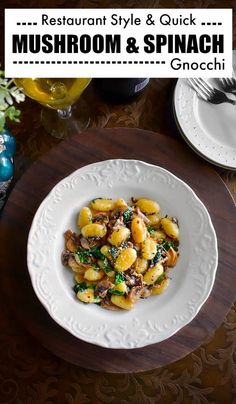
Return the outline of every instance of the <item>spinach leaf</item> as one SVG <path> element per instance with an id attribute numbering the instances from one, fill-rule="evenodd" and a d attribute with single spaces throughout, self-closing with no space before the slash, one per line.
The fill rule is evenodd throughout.
<path id="1" fill-rule="evenodd" d="M 103 269 L 105 273 L 109 273 L 109 272 L 113 271 L 113 268 L 111 264 L 107 258 L 105 258 L 103 262 L 103 266 L 102 270 Z"/>
<path id="2" fill-rule="evenodd" d="M 150 234 L 155 232 L 155 229 L 151 227 L 148 227 L 147 229 Z"/>
<path id="3" fill-rule="evenodd" d="M 123 220 L 125 224 L 126 224 L 131 221 L 132 214 L 132 210 L 130 207 L 126 209 L 123 214 Z"/>
<path id="4" fill-rule="evenodd" d="M 108 289 L 108 293 L 111 294 L 121 296 L 125 294 L 125 292 L 113 289 Z"/>
<path id="5" fill-rule="evenodd" d="M 75 254 L 79 257 L 79 261 L 82 263 L 89 263 L 90 259 L 89 261 L 90 253 L 89 255 L 89 250 L 87 250 L 81 247 L 80 246 Z"/>
<path id="6" fill-rule="evenodd" d="M 77 294 L 79 292 L 83 291 L 87 289 L 87 286 L 85 282 L 81 282 L 83 283 L 76 283 L 73 288 L 74 292 Z"/>
<path id="7" fill-rule="evenodd" d="M 172 247 L 173 247 L 173 242 L 171 241 L 165 241 L 162 243 L 162 247 L 167 251 Z"/>
<path id="8" fill-rule="evenodd" d="M 115 285 L 117 285 L 124 281 L 125 279 L 124 275 L 122 273 L 118 272 L 115 274 Z"/>
<path id="9" fill-rule="evenodd" d="M 87 289 L 95 289 L 96 285 L 89 285 L 84 282 L 80 283 L 76 283 L 73 288 L 74 292 L 77 294 L 78 292 L 82 292 L 86 290 Z"/>
<path id="10" fill-rule="evenodd" d="M 158 263 L 158 262 L 162 257 L 162 255 L 165 251 L 162 246 L 162 244 L 157 244 L 157 250 L 156 254 L 152 260 L 151 261 L 151 266 L 152 266 Z"/>
<path id="11" fill-rule="evenodd" d="M 165 278 L 166 280 L 166 274 L 164 273 L 161 275 L 160 275 L 155 283 L 155 284 L 159 284 L 160 285 Z"/>
<path id="12" fill-rule="evenodd" d="M 167 240 L 163 241 L 162 246 L 167 252 L 170 248 L 172 248 L 176 251 L 178 251 L 178 241 L 165 241 Z"/>
<path id="13" fill-rule="evenodd" d="M 93 247 L 89 250 L 88 250 L 90 254 L 91 255 L 95 258 L 103 260 L 105 259 L 105 255 L 101 253 L 101 252 L 99 247 L 95 246 L 96 247 Z"/>
<path id="14" fill-rule="evenodd" d="M 99 259 L 104 260 L 105 258 L 104 254 L 102 254 L 99 247 L 95 246 L 88 250 L 84 249 L 83 247 L 79 247 L 77 252 L 75 254 L 78 256 L 81 263 L 90 263 L 90 257 L 93 257 Z"/>

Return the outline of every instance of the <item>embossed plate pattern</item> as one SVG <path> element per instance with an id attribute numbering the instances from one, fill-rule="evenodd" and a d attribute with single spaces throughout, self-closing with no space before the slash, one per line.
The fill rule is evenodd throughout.
<path id="1" fill-rule="evenodd" d="M 76 171 L 58 183 L 44 200 L 36 213 L 29 233 L 27 258 L 29 271 L 34 290 L 41 302 L 55 321 L 71 333 L 82 340 L 108 348 L 117 348 L 124 349 L 137 348 L 162 341 L 171 336 L 194 318 L 209 295 L 213 285 L 218 261 L 217 240 L 210 217 L 205 207 L 190 187 L 181 180 L 163 168 L 134 160 L 109 160 L 85 166 Z M 74 283 L 72 273 L 61 264 L 61 254 L 64 245 L 63 232 L 70 228 L 75 230 L 76 216 L 80 208 L 85 205 L 92 199 L 100 196 L 129 199 L 133 196 L 145 196 L 160 201 L 162 215 L 169 214 L 175 216 L 179 219 L 181 235 L 180 242 L 180 257 L 176 267 L 170 271 L 171 280 L 169 288 L 161 295 L 138 301 L 134 309 L 128 312 L 110 312 L 96 305 L 84 305 L 77 300 L 72 289 Z"/>

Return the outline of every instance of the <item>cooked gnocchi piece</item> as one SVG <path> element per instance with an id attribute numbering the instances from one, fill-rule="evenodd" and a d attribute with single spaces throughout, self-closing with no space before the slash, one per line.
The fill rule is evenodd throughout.
<path id="1" fill-rule="evenodd" d="M 142 218 L 138 217 L 135 217 L 132 219 L 131 226 L 132 237 L 135 243 L 141 243 L 146 239 L 147 233 L 147 229 L 145 224 Z"/>
<path id="2" fill-rule="evenodd" d="M 150 236 L 149 238 L 145 238 L 147 239 L 142 243 L 141 253 L 142 251 L 142 256 L 144 259 L 151 260 L 155 257 L 157 249 L 157 245 L 155 241 Z"/>
<path id="3" fill-rule="evenodd" d="M 104 273 L 102 270 L 98 270 L 91 267 L 86 270 L 84 274 L 84 278 L 90 281 L 97 281 L 102 279 L 105 274 Z"/>
<path id="4" fill-rule="evenodd" d="M 135 263 L 135 269 L 137 273 L 142 273 L 146 272 L 146 271 L 148 268 L 148 260 L 144 258 L 138 257 Z"/>
<path id="5" fill-rule="evenodd" d="M 77 224 L 80 229 L 82 229 L 84 226 L 89 224 L 92 223 L 92 213 L 89 207 L 83 207 L 80 212 L 78 216 Z"/>
<path id="6" fill-rule="evenodd" d="M 156 213 L 152 214 L 148 214 L 147 217 L 150 222 L 150 226 L 156 226 L 160 221 L 160 216 Z"/>
<path id="7" fill-rule="evenodd" d="M 151 215 L 156 214 L 160 211 L 160 207 L 158 203 L 155 201 L 148 199 L 142 198 L 137 200 L 136 204 L 144 214 Z"/>
<path id="8" fill-rule="evenodd" d="M 86 238 L 97 237 L 101 237 L 101 238 L 105 236 L 107 231 L 106 227 L 104 225 L 96 223 L 92 223 L 84 226 L 81 230 L 82 235 Z"/>
<path id="9" fill-rule="evenodd" d="M 104 198 L 96 198 L 91 201 L 89 206 L 83 206 L 77 216 L 78 234 L 68 229 L 65 233 L 65 248 L 62 254 L 62 263 L 72 271 L 75 282 L 74 291 L 78 300 L 88 304 L 95 303 L 107 309 L 115 310 L 131 310 L 139 298 L 147 298 L 152 295 L 157 295 L 163 293 L 169 285 L 168 269 L 175 266 L 178 260 L 179 232 L 179 225 L 177 219 L 161 214 L 159 204 L 154 200 L 146 198 L 132 198 L 130 203 L 121 198 L 116 199 Z"/>
<path id="10" fill-rule="evenodd" d="M 109 243 L 115 246 L 119 246 L 130 237 L 130 230 L 125 226 L 119 226 L 113 230 L 109 238 L 108 239 Z"/>
<path id="11" fill-rule="evenodd" d="M 137 253 L 135 249 L 133 248 L 128 247 L 121 250 L 114 264 L 114 266 L 115 270 L 123 272 L 130 268 L 134 263 L 135 262 L 137 257 Z"/>
<path id="12" fill-rule="evenodd" d="M 93 200 L 92 200 L 90 204 L 90 207 L 95 210 L 97 211 L 101 211 L 105 212 L 113 210 L 115 206 L 115 201 L 111 199 L 105 198 L 97 198 Z"/>
<path id="13" fill-rule="evenodd" d="M 97 303 L 103 300 L 94 294 L 94 289 L 90 287 L 84 290 L 78 291 L 76 295 L 79 300 L 85 303 Z"/>
<path id="14" fill-rule="evenodd" d="M 122 309 L 129 310 L 133 308 L 134 304 L 131 300 L 128 299 L 128 297 L 115 295 L 112 295 L 111 298 L 111 302 Z"/>
<path id="15" fill-rule="evenodd" d="M 173 239 L 178 239 L 179 237 L 179 228 L 176 222 L 175 222 L 169 218 L 163 218 L 160 223 L 163 230 L 166 234 L 168 236 Z"/>
<path id="16" fill-rule="evenodd" d="M 146 284 L 149 285 L 153 285 L 164 272 L 164 269 L 162 264 L 161 263 L 157 263 L 157 264 L 150 268 L 148 270 L 145 274 L 143 278 Z"/>

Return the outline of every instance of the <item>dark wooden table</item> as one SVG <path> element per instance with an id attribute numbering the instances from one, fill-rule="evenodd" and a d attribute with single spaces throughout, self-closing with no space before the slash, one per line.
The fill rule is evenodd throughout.
<path id="1" fill-rule="evenodd" d="M 2 294 L 0 295 L 0 402 L 5 403 L 147 403 L 180 403 L 184 402 L 207 403 L 232 403 L 236 397 L 236 357 L 235 353 L 236 341 L 236 310 L 234 304 L 223 323 L 205 344 L 181 360 L 164 367 L 144 373 L 119 375 L 93 372 L 78 367 L 60 359 L 41 346 L 39 342 L 30 335 L 16 318 Z M 83 96 L 89 102 L 92 127 L 97 128 L 121 126 L 142 128 L 157 131 L 167 136 L 172 136 L 184 143 L 173 124 L 170 109 L 170 95 L 174 81 L 166 79 L 153 79 L 144 95 L 125 105 L 110 105 L 99 98 L 95 93 L 92 84 Z M 17 139 L 18 147 L 16 159 L 16 181 L 35 159 L 43 155 L 59 142 L 45 134 L 39 122 L 40 106 L 29 99 L 25 104 L 21 124 L 11 128 Z M 210 0 L 198 1 L 150 1 L 136 2 L 129 0 L 125 2 L 126 7 L 236 7 L 234 1 L 220 1 L 214 2 Z M 59 0 L 50 2 L 50 7 L 124 7 L 124 2 L 120 0 L 115 2 L 101 1 L 72 1 Z M 236 201 L 236 174 L 225 170 L 217 169 L 223 180 L 227 185 Z M 10 1 L 1 3 L 1 7 L 22 7 L 21 0 Z M 24 7 L 42 7 L 41 3 L 29 1 L 24 2 Z M 12 290 L 12 299 L 14 299 L 14 290 Z"/>

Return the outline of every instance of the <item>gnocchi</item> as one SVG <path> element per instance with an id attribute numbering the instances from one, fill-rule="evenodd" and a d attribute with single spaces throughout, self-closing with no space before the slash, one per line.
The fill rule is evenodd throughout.
<path id="1" fill-rule="evenodd" d="M 125 226 L 120 226 L 113 230 L 113 231 L 108 239 L 109 243 L 115 246 L 119 246 L 120 245 L 129 238 L 130 234 L 130 230 Z"/>
<path id="2" fill-rule="evenodd" d="M 166 234 L 168 236 L 173 239 L 178 239 L 179 237 L 179 228 L 176 222 L 175 222 L 169 218 L 163 218 L 161 221 L 161 226 L 163 230 Z"/>
<path id="3" fill-rule="evenodd" d="M 135 249 L 133 248 L 129 248 L 129 247 L 121 250 L 114 264 L 114 266 L 115 270 L 123 272 L 130 268 L 134 263 L 137 257 L 137 253 Z"/>
<path id="4" fill-rule="evenodd" d="M 100 211 L 105 212 L 113 210 L 115 206 L 115 202 L 111 199 L 99 198 L 95 198 L 97 199 L 92 200 L 90 204 L 91 208 L 97 211 Z"/>
<path id="5" fill-rule="evenodd" d="M 93 237 L 104 237 L 106 234 L 107 230 L 105 226 L 97 223 L 92 223 L 84 226 L 81 230 L 82 235 L 86 238 Z"/>
<path id="6" fill-rule="evenodd" d="M 88 206 L 83 206 L 77 216 L 78 234 L 68 229 L 65 233 L 65 248 L 62 254 L 62 263 L 73 271 L 75 283 L 74 288 L 75 295 L 81 302 L 89 304 L 94 303 L 111 310 L 131 310 L 139 298 L 147 298 L 152 295 L 157 295 L 163 293 L 169 285 L 168 269 L 175 266 L 178 260 L 179 232 L 179 225 L 177 219 L 161 214 L 159 204 L 154 200 L 146 198 L 131 198 L 130 204 L 122 198 L 115 199 L 105 198 L 97 198 L 92 200 Z"/>
<path id="7" fill-rule="evenodd" d="M 156 254 L 157 249 L 157 245 L 155 241 L 150 237 L 151 238 L 147 238 L 142 244 L 142 248 L 141 249 L 142 253 L 142 257 L 145 259 L 150 260 L 154 258 Z"/>
<path id="8" fill-rule="evenodd" d="M 160 211 L 160 207 L 158 203 L 155 201 L 148 199 L 142 198 L 137 200 L 136 204 L 143 213 L 149 215 L 156 214 Z"/>
<path id="9" fill-rule="evenodd" d="M 89 207 L 83 207 L 80 212 L 78 216 L 78 218 L 77 223 L 78 227 L 82 229 L 84 226 L 89 224 L 92 223 L 92 213 Z"/>
<path id="10" fill-rule="evenodd" d="M 131 228 L 132 236 L 133 240 L 137 243 L 142 243 L 146 238 L 147 233 L 147 229 L 144 222 L 142 218 L 138 217 L 134 217 L 132 220 L 131 224 Z"/>

